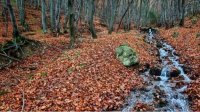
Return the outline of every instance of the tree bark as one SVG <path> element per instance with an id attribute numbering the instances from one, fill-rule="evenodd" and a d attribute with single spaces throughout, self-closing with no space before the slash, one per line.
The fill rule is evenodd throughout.
<path id="1" fill-rule="evenodd" d="M 60 16 L 61 6 L 62 0 L 57 0 L 56 14 L 55 20 L 56 26 L 56 33 L 60 33 Z"/>
<path id="2" fill-rule="evenodd" d="M 181 17 L 180 24 L 178 25 L 183 26 L 184 26 L 185 13 L 185 0 L 182 0 L 181 9 L 182 9 L 181 14 L 182 12 Z"/>
<path id="3" fill-rule="evenodd" d="M 12 24 L 13 30 L 13 38 L 17 38 L 19 36 L 19 32 L 17 26 L 15 17 L 12 6 L 11 5 L 10 0 L 7 0 L 7 6 L 9 11 Z"/>
<path id="4" fill-rule="evenodd" d="M 2 9 L 2 14 L 1 15 L 3 19 L 3 23 L 5 24 L 5 30 L 3 34 L 2 35 L 3 37 L 7 37 L 8 31 L 8 8 L 6 6 L 6 1 L 2 1 L 0 0 L 0 6 L 2 7 L 1 11 Z M 1 29 L 3 30 L 3 28 Z M 4 31 L 2 31 L 2 32 L 3 32 Z"/>
<path id="5" fill-rule="evenodd" d="M 18 0 L 19 2 L 19 8 L 18 6 L 19 10 L 20 24 L 24 27 L 25 31 L 28 31 L 29 29 L 29 27 L 25 20 L 25 0 Z"/>
<path id="6" fill-rule="evenodd" d="M 19 2 L 19 8 L 20 22 L 23 27 L 25 24 L 25 7 L 24 0 L 18 0 Z"/>
<path id="7" fill-rule="evenodd" d="M 119 2 L 119 0 L 118 1 L 116 0 L 111 0 L 111 5 L 110 3 L 111 7 L 111 13 L 109 22 L 108 31 L 109 29 L 108 33 L 111 34 L 113 30 L 113 28 L 115 21 L 116 14 L 117 2 Z"/>
<path id="8" fill-rule="evenodd" d="M 74 16 L 74 12 L 73 8 L 74 0 L 68 0 L 69 15 L 69 23 L 70 37 L 70 41 L 69 48 L 73 48 L 74 47 L 75 39 L 75 29 L 74 24 L 75 20 Z"/>
<path id="9" fill-rule="evenodd" d="M 55 30 L 55 6 L 54 2 L 55 4 L 54 0 L 50 0 L 50 14 L 51 28 L 51 32 L 54 32 Z"/>
<path id="10" fill-rule="evenodd" d="M 63 28 L 65 34 L 67 31 L 68 17 L 68 0 L 64 0 L 64 23 Z"/>
<path id="11" fill-rule="evenodd" d="M 42 8 L 42 24 L 43 32 L 46 33 L 47 32 L 46 19 L 46 9 L 45 0 L 41 0 Z"/>
<path id="12" fill-rule="evenodd" d="M 90 6 L 89 11 L 89 29 L 92 35 L 93 39 L 96 39 L 97 38 L 96 31 L 95 30 L 93 21 L 95 8 L 94 4 L 94 0 L 89 0 L 89 8 Z"/>

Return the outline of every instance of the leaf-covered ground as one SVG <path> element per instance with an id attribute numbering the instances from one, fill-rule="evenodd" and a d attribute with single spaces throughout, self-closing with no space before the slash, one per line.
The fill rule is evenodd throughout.
<path id="1" fill-rule="evenodd" d="M 119 110 L 131 89 L 142 87 L 142 80 L 139 78 L 138 71 L 140 69 L 147 63 L 151 64 L 155 63 L 155 59 L 153 55 L 150 55 L 150 46 L 143 41 L 142 35 L 136 32 L 130 32 L 128 33 L 121 33 L 109 35 L 102 33 L 99 34 L 99 38 L 95 40 L 85 38 L 76 48 L 72 50 L 64 49 L 64 46 L 68 41 L 67 37 L 50 38 L 48 37 L 41 37 L 41 41 L 48 42 L 48 47 L 44 49 L 43 53 L 34 55 L 26 59 L 10 68 L 0 71 L 0 79 L 3 80 L 0 86 L 2 91 L 9 92 L 1 96 L 1 104 L 0 108 L 3 110 L 21 110 L 23 95 L 24 93 L 25 105 L 25 110 Z M 124 67 L 116 58 L 115 53 L 115 48 L 121 44 L 125 44 L 128 43 L 131 47 L 135 48 L 139 55 L 141 65 L 129 68 Z M 54 44 L 54 47 L 49 46 Z"/>
<path id="2" fill-rule="evenodd" d="M 24 33 L 22 34 L 29 38 L 37 40 L 43 43 L 43 46 L 40 51 L 22 61 L 13 63 L 10 67 L 0 70 L 0 110 L 22 110 L 22 106 L 26 111 L 35 110 L 113 110 L 120 110 L 131 89 L 140 88 L 143 86 L 143 82 L 138 73 L 147 63 L 152 66 L 157 63 L 156 50 L 150 45 L 143 41 L 143 35 L 136 31 L 114 33 L 111 35 L 107 35 L 107 29 L 101 26 L 99 22 L 95 20 L 95 27 L 98 33 L 98 39 L 92 40 L 88 31 L 83 30 L 83 37 L 77 39 L 77 43 L 75 49 L 71 50 L 67 49 L 69 42 L 69 35 L 67 34 L 56 37 L 52 37 L 51 34 L 43 34 L 40 25 L 40 13 L 34 13 L 27 9 L 26 11 L 27 15 L 27 21 L 30 26 L 32 31 Z M 161 29 L 160 32 L 164 39 L 174 46 L 180 57 L 182 63 L 186 65 L 186 71 L 193 81 L 187 92 L 192 102 L 191 105 L 193 110 L 200 111 L 200 91 L 199 64 L 200 60 L 199 37 L 197 38 L 197 33 L 200 33 L 200 24 L 199 20 L 196 24 L 186 23 L 186 27 L 182 28 L 180 27 L 169 29 L 170 30 Z M 124 44 L 127 43 L 136 50 L 140 58 L 140 65 L 134 67 L 126 68 L 116 59 L 115 52 L 115 48 L 121 44 Z M 5 37 L 1 37 L 4 29 L 0 30 L 0 43 L 3 43 L 11 39 L 12 33 L 11 25 L 9 22 L 9 32 L 8 34 L 9 38 Z M 135 109 L 140 110 L 144 110 L 144 108 L 152 110 L 152 108 L 138 103 Z M 0 21 L 0 28 L 4 27 L 2 21 Z M 23 28 L 20 25 L 19 29 L 23 32 Z"/>
<path id="3" fill-rule="evenodd" d="M 143 35 L 136 31 L 132 31 L 127 33 L 124 32 L 114 33 L 108 36 L 106 28 L 100 26 L 98 21 L 95 23 L 98 34 L 98 39 L 92 40 L 88 31 L 83 31 L 83 37 L 77 39 L 76 48 L 71 50 L 67 49 L 69 42 L 69 35 L 67 34 L 56 37 L 52 37 L 51 34 L 43 34 L 40 25 L 40 14 L 38 13 L 33 14 L 31 11 L 27 10 L 27 21 L 30 26 L 32 31 L 23 33 L 24 36 L 38 41 L 42 42 L 43 46 L 39 52 L 19 62 L 15 62 L 11 66 L 0 71 L 0 81 L 1 79 L 0 88 L 0 110 L 16 110 L 21 111 L 23 106 L 25 110 L 98 110 L 118 110 L 123 106 L 125 99 L 129 94 L 130 90 L 136 88 L 140 88 L 144 85 L 138 74 L 139 70 L 143 69 L 144 65 L 148 64 L 153 65 L 156 63 L 156 59 L 155 54 L 151 52 L 153 48 L 143 41 Z M 116 59 L 115 48 L 122 44 L 128 44 L 136 50 L 140 58 L 140 65 L 134 67 L 126 68 Z M 11 33 L 8 33 L 9 37 L 0 37 L 0 42 L 3 43 L 11 39 Z M 9 22 L 9 32 L 12 32 L 11 26 Z M 23 28 L 18 27 L 22 32 Z M 1 33 L 2 36 L 3 30 L 2 28 Z M 0 24 L 2 27 L 5 25 Z"/>

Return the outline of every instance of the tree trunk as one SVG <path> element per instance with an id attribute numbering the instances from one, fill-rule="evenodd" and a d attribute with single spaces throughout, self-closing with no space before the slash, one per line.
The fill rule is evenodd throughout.
<path id="1" fill-rule="evenodd" d="M 9 11 L 12 24 L 13 30 L 13 38 L 17 38 L 19 36 L 19 32 L 17 26 L 15 17 L 12 6 L 11 7 L 10 0 L 7 0 L 7 6 Z"/>
<path id="2" fill-rule="evenodd" d="M 16 4 L 18 9 L 20 9 L 20 4 L 21 0 L 16 0 Z"/>
<path id="3" fill-rule="evenodd" d="M 108 31 L 109 29 L 108 33 L 111 34 L 113 30 L 114 23 L 115 23 L 116 12 L 117 4 L 117 0 L 110 0 L 111 2 L 110 6 L 111 4 L 111 13 L 109 23 L 109 24 L 108 28 L 109 26 Z"/>
<path id="4" fill-rule="evenodd" d="M 90 6 L 89 11 L 89 22 L 88 20 L 89 24 L 89 29 L 92 34 L 93 39 L 97 38 L 96 32 L 94 26 L 93 20 L 95 8 L 94 4 L 94 0 L 89 0 L 89 8 Z"/>
<path id="5" fill-rule="evenodd" d="M 56 19 L 55 17 L 56 22 L 55 20 L 56 26 L 56 33 L 60 33 L 60 13 L 62 0 L 57 0 L 56 14 Z"/>
<path id="6" fill-rule="evenodd" d="M 42 10 L 42 24 L 43 32 L 46 33 L 47 32 L 46 19 L 46 9 L 45 0 L 41 0 Z"/>
<path id="7" fill-rule="evenodd" d="M 68 17 L 68 0 L 64 0 L 64 23 L 63 28 L 65 34 L 67 31 Z"/>
<path id="8" fill-rule="evenodd" d="M 184 26 L 185 13 L 185 0 L 182 0 L 181 9 L 182 9 L 181 14 L 182 12 L 181 16 L 181 20 L 179 25 L 182 26 Z"/>
<path id="9" fill-rule="evenodd" d="M 142 9 L 143 3 L 142 5 L 142 0 L 140 0 L 140 8 L 139 12 L 140 10 L 139 15 L 139 27 L 143 26 L 141 24 L 142 11 Z"/>
<path id="10" fill-rule="evenodd" d="M 19 2 L 19 14 L 20 20 L 20 24 L 24 27 L 25 31 L 28 31 L 29 30 L 29 26 L 28 25 L 25 21 L 25 0 L 18 0 Z"/>
<path id="11" fill-rule="evenodd" d="M 55 7 L 54 0 L 50 0 L 50 14 L 51 28 L 51 32 L 55 32 Z"/>
<path id="12" fill-rule="evenodd" d="M 3 23 L 5 24 L 5 30 L 3 34 L 2 35 L 3 37 L 7 37 L 8 31 L 8 8 L 6 6 L 6 1 L 2 1 L 0 0 L 0 6 L 2 7 L 1 11 L 2 9 L 2 14 L 1 15 L 3 19 Z M 3 30 L 3 28 L 1 29 Z M 3 32 L 4 31 L 2 31 L 2 32 Z"/>
<path id="13" fill-rule="evenodd" d="M 70 37 L 70 43 L 69 48 L 73 48 L 74 47 L 75 39 L 75 29 L 74 24 L 75 20 L 74 16 L 74 12 L 73 8 L 74 0 L 68 0 L 69 15 L 69 23 Z"/>
<path id="14" fill-rule="evenodd" d="M 25 24 L 25 7 L 24 0 L 18 0 L 19 2 L 19 10 L 20 22 L 23 27 Z"/>

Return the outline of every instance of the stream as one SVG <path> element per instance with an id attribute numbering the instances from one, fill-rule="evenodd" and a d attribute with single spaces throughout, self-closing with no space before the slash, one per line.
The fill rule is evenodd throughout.
<path id="1" fill-rule="evenodd" d="M 129 97 L 127 98 L 126 103 L 122 109 L 123 112 L 128 112 L 133 110 L 137 103 L 140 103 L 149 105 L 155 108 L 155 111 L 174 111 L 189 112 L 190 110 L 188 102 L 187 95 L 184 94 L 184 92 L 187 88 L 187 86 L 190 82 L 191 81 L 189 77 L 185 73 L 182 67 L 183 65 L 179 63 L 179 58 L 176 54 L 176 52 L 174 48 L 165 42 L 162 41 L 155 38 L 154 34 L 151 29 L 149 29 L 147 34 L 146 39 L 150 44 L 155 44 L 159 43 L 161 47 L 157 47 L 158 53 L 159 51 L 160 65 L 160 72 L 155 72 L 158 73 L 154 76 L 151 75 L 152 70 L 148 69 L 140 75 L 144 80 L 145 84 L 145 88 L 132 90 Z M 174 70 L 176 70 L 178 75 L 176 76 L 171 75 Z"/>

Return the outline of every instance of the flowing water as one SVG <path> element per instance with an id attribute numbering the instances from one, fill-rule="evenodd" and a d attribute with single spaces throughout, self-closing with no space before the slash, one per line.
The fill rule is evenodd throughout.
<path id="1" fill-rule="evenodd" d="M 142 89 L 133 90 L 127 100 L 127 103 L 122 110 L 122 111 L 127 112 L 125 111 L 130 111 L 135 107 L 136 103 L 141 103 L 153 106 L 153 108 L 154 106 L 156 111 L 177 111 L 186 112 L 190 111 L 188 103 L 187 96 L 183 93 L 187 88 L 187 86 L 190 81 L 189 77 L 185 74 L 183 69 L 182 67 L 183 65 L 179 63 L 179 57 L 176 55 L 175 50 L 173 47 L 166 43 L 158 40 L 154 38 L 154 34 L 153 34 L 151 29 L 150 28 L 147 36 L 147 40 L 150 44 L 159 42 L 162 46 L 161 48 L 158 48 L 159 54 L 161 61 L 161 71 L 159 75 L 158 74 L 157 79 L 153 78 L 153 76 L 149 74 L 150 69 L 145 72 L 141 74 L 141 76 L 144 80 L 146 85 L 146 87 Z M 171 75 L 170 77 L 170 72 L 174 69 L 175 69 L 179 71 L 179 77 L 181 77 L 182 78 L 173 79 L 173 81 Z"/>

